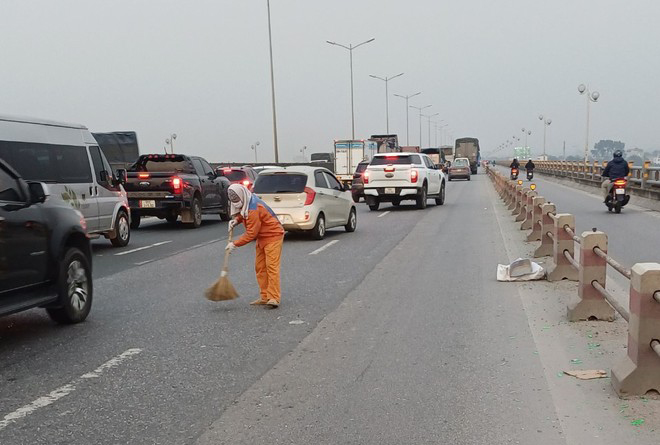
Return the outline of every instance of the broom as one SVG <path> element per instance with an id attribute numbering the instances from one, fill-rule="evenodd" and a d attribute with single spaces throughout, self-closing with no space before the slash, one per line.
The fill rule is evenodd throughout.
<path id="1" fill-rule="evenodd" d="M 224 260 L 223 267 L 221 271 L 220 278 L 210 287 L 206 290 L 205 295 L 208 300 L 215 301 L 223 301 L 235 299 L 238 295 L 238 294 L 228 277 L 228 265 L 230 252 L 226 250 Z M 233 228 L 229 233 L 228 241 L 231 242 L 233 235 Z"/>

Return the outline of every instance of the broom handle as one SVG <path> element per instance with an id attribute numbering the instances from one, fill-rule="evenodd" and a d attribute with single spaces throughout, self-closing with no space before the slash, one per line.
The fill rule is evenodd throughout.
<path id="1" fill-rule="evenodd" d="M 226 276 L 228 271 L 229 258 L 230 252 L 227 250 L 225 254 L 222 271 L 221 272 L 221 276 Z M 232 242 L 233 236 L 233 228 L 229 231 L 228 242 Z"/>

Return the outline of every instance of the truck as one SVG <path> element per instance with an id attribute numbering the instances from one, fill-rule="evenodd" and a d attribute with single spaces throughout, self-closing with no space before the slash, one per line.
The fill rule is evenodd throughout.
<path id="1" fill-rule="evenodd" d="M 131 214 L 131 228 L 138 229 L 142 217 L 151 216 L 166 220 L 170 223 L 175 223 L 180 216 L 183 223 L 192 228 L 198 228 L 202 221 L 202 214 L 218 214 L 224 222 L 230 219 L 230 205 L 227 193 L 230 183 L 228 179 L 218 175 L 207 161 L 201 157 L 176 154 L 144 154 L 127 171 L 124 187 L 127 193 Z"/>
<path id="2" fill-rule="evenodd" d="M 336 176 L 347 188 L 351 188 L 353 177 L 359 163 L 367 158 L 366 149 L 367 145 L 364 140 L 334 140 L 334 172 Z"/>
<path id="3" fill-rule="evenodd" d="M 462 138 L 456 139 L 455 144 L 454 158 L 467 158 L 470 162 L 471 174 L 477 174 L 478 169 L 478 165 L 480 161 L 480 151 L 479 142 L 477 138 L 466 137 Z"/>
<path id="4" fill-rule="evenodd" d="M 116 132 L 96 133 L 92 134 L 113 170 L 122 169 L 126 169 L 138 159 L 139 155 L 139 150 L 136 132 L 132 131 L 114 131 Z"/>
<path id="5" fill-rule="evenodd" d="M 398 142 L 398 136 L 390 134 L 391 135 L 372 135 L 369 140 L 377 144 L 377 153 L 387 153 L 400 152 L 400 148 Z"/>
<path id="6" fill-rule="evenodd" d="M 444 159 L 445 162 L 453 162 L 454 158 L 454 147 L 451 145 L 440 145 L 440 150 Z"/>
<path id="7" fill-rule="evenodd" d="M 323 167 L 328 169 L 332 171 L 334 170 L 334 153 L 312 153 L 310 159 L 310 163 L 316 166 Z"/>
<path id="8" fill-rule="evenodd" d="M 441 165 L 444 161 L 443 160 L 443 155 L 440 149 L 441 148 L 426 148 L 421 150 L 421 152 L 428 155 L 436 166 L 437 166 Z"/>
<path id="9" fill-rule="evenodd" d="M 399 147 L 399 152 L 410 153 L 419 153 L 420 151 L 420 147 L 418 146 L 403 146 Z"/>

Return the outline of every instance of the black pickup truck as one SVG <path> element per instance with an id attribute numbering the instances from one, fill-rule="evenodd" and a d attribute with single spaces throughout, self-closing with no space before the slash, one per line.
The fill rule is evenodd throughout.
<path id="1" fill-rule="evenodd" d="M 142 217 L 147 216 L 154 216 L 174 224 L 180 215 L 183 222 L 193 229 L 201 226 L 202 214 L 219 214 L 224 221 L 230 219 L 227 192 L 230 182 L 225 178 L 217 175 L 209 163 L 201 157 L 172 154 L 147 154 L 142 156 L 127 170 L 127 179 L 124 187 L 127 193 L 131 212 L 131 228 L 138 228 Z"/>

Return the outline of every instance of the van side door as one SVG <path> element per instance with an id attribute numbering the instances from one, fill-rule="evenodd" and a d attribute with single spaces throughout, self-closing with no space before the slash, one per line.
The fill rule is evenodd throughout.
<path id="1" fill-rule="evenodd" d="M 121 191 L 114 177 L 111 167 L 98 146 L 89 146 L 88 148 L 92 161 L 94 172 L 93 198 L 95 199 L 98 205 L 98 218 L 99 224 L 97 230 L 103 232 L 110 231 L 113 227 L 113 222 L 116 205 L 121 198 Z"/>

